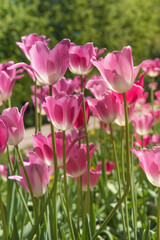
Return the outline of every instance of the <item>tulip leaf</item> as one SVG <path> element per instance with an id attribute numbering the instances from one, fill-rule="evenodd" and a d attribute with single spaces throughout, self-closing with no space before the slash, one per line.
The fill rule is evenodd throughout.
<path id="1" fill-rule="evenodd" d="M 151 240 L 151 236 L 150 227 L 150 220 L 147 225 L 147 227 L 144 231 L 143 233 L 143 237 L 142 240 Z"/>

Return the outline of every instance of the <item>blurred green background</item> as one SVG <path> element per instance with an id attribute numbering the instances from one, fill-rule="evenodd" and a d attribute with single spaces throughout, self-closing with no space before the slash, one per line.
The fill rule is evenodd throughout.
<path id="1" fill-rule="evenodd" d="M 77 45 L 81 45 L 91 41 L 99 48 L 107 47 L 107 52 L 115 50 L 121 50 L 123 46 L 131 45 L 132 47 L 135 66 L 145 59 L 150 58 L 160 57 L 160 0 L 154 0 L 150 1 L 142 0 L 63 0 L 1 0 L 0 15 L 0 61 L 5 62 L 12 60 L 16 62 L 28 61 L 19 48 L 15 43 L 17 41 L 21 41 L 21 36 L 30 34 L 31 33 L 44 34 L 46 37 L 52 39 L 48 47 L 53 48 L 55 44 L 64 38 L 68 38 Z M 30 85 L 33 83 L 26 73 L 25 77 L 17 81 L 13 89 L 12 105 L 22 106 L 23 102 L 30 101 L 31 90 L 30 92 Z"/>

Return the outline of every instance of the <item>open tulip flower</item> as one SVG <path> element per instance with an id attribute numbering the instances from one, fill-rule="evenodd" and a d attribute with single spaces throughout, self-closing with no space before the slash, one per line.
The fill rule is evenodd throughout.
<path id="1" fill-rule="evenodd" d="M 29 52 L 33 45 L 33 44 L 37 42 L 37 41 L 45 43 L 47 45 L 49 44 L 50 40 L 51 39 L 47 39 L 46 41 L 46 36 L 42 35 L 40 35 L 40 36 L 35 33 L 30 33 L 32 34 L 26 35 L 21 37 L 22 42 L 16 42 L 16 43 L 20 48 L 25 55 L 28 59 L 29 61 L 30 59 L 30 52 Z"/>
<path id="2" fill-rule="evenodd" d="M 8 75 L 5 71 L 1 71 L 0 74 L 0 101 L 3 102 L 4 102 L 10 98 L 12 94 L 12 90 L 15 83 L 16 79 L 15 79 L 11 81 L 10 80 L 9 76 Z"/>
<path id="3" fill-rule="evenodd" d="M 0 72 L 2 71 L 6 72 L 9 77 L 10 81 L 11 81 L 15 80 L 14 81 L 23 77 L 24 76 L 20 74 L 19 76 L 18 73 L 22 73 L 23 71 L 23 69 L 20 69 L 17 71 L 14 69 L 9 70 L 8 68 L 14 65 L 14 62 L 12 61 L 10 61 L 6 63 L 1 63 L 0 66 Z"/>
<path id="4" fill-rule="evenodd" d="M 144 71 L 149 75 L 147 76 L 153 77 L 157 77 L 159 75 L 160 71 L 160 59 L 158 58 L 154 58 L 156 59 L 151 60 L 153 59 L 144 60 L 141 64 L 141 67 L 143 70 Z"/>
<path id="5" fill-rule="evenodd" d="M 2 118 L 6 124 L 8 128 L 9 137 L 8 142 L 9 145 L 13 145 L 15 146 L 19 144 L 23 139 L 24 135 L 24 128 L 23 117 L 27 107 L 28 107 L 29 103 L 27 102 L 22 108 L 20 112 L 19 112 L 17 107 L 10 108 L 3 110 L 2 114 Z"/>
<path id="6" fill-rule="evenodd" d="M 123 48 L 121 52 L 115 51 L 111 53 L 108 53 L 105 58 L 100 58 L 98 61 L 94 56 L 91 61 L 96 67 L 99 71 L 104 79 L 108 88 L 116 92 L 123 93 L 127 92 L 132 87 L 136 77 L 140 68 L 140 66 L 134 67 L 133 64 L 132 54 L 131 47 L 127 46 Z"/>
<path id="7" fill-rule="evenodd" d="M 72 73 L 79 75 L 86 75 L 91 72 L 94 66 L 93 65 L 91 61 L 90 61 L 93 56 L 97 57 L 105 51 L 107 49 L 101 49 L 97 54 L 97 51 L 98 49 L 94 47 L 92 42 L 89 42 L 82 46 L 78 46 L 73 43 L 72 42 L 69 51 L 69 68 Z"/>
<path id="8" fill-rule="evenodd" d="M 111 173 L 115 166 L 115 162 L 110 162 L 106 161 L 105 163 L 106 167 L 106 173 L 107 175 L 111 174 Z M 99 161 L 97 165 L 96 170 L 101 170 L 102 168 L 102 162 Z"/>
<path id="9" fill-rule="evenodd" d="M 74 95 L 68 96 L 64 94 L 60 94 L 60 95 L 54 98 L 49 96 L 45 98 L 45 102 L 43 102 L 42 107 L 46 112 L 47 115 L 54 126 L 59 130 L 66 131 L 66 130 L 71 128 L 75 122 L 78 116 L 80 109 L 82 101 L 83 95 L 81 92 L 80 94 L 76 94 Z"/>
<path id="10" fill-rule="evenodd" d="M 150 113 L 145 113 L 140 117 L 139 117 L 135 115 L 133 115 L 132 120 L 133 125 L 135 129 L 138 134 L 144 136 L 142 135 L 147 135 L 151 129 L 152 126 L 154 122 L 154 118 L 152 114 Z"/>

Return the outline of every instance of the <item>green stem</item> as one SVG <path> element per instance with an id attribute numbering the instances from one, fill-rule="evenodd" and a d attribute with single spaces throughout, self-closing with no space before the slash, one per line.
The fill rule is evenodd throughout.
<path id="1" fill-rule="evenodd" d="M 57 191 L 58 175 L 58 167 L 57 158 L 56 147 L 55 132 L 53 124 L 51 122 L 51 126 L 52 142 L 53 151 L 54 165 L 54 178 L 55 186 L 53 199 L 54 215 L 54 222 L 53 220 L 54 226 L 54 239 L 57 240 L 58 238 L 57 221 L 57 203 L 56 205 L 57 199 Z M 52 85 L 50 85 L 49 88 L 49 95 L 52 96 Z"/>
<path id="2" fill-rule="evenodd" d="M 35 96 L 35 134 L 37 134 L 38 128 L 38 118 L 37 105 L 37 79 L 35 79 L 35 91 L 34 96 L 35 94 L 34 98 Z"/>
<path id="3" fill-rule="evenodd" d="M 71 219 L 70 214 L 69 205 L 68 194 L 67 183 L 66 168 L 66 158 L 65 143 L 65 131 L 63 131 L 63 164 L 64 180 L 64 184 L 65 196 L 66 206 L 68 221 L 71 234 L 71 236 L 72 240 L 76 240 L 75 239 L 73 228 Z"/>
<path id="4" fill-rule="evenodd" d="M 157 240 L 160 240 L 160 188 L 158 188 L 158 207 L 157 220 Z"/>
<path id="5" fill-rule="evenodd" d="M 102 152 L 101 150 L 102 165 L 102 171 L 103 179 L 106 187 L 106 172 L 105 157 L 105 153 L 104 155 L 105 149 L 105 143 L 104 145 L 105 141 L 104 127 L 104 123 L 102 121 L 101 135 L 101 139 L 100 137 L 101 143 L 101 148 Z"/>
<path id="6" fill-rule="evenodd" d="M 2 220 L 3 227 L 4 239 L 7 240 L 8 238 L 7 228 L 6 221 L 5 217 L 3 204 L 1 194 L 0 192 L 0 208 Z"/>
<path id="7" fill-rule="evenodd" d="M 40 104 L 39 109 L 40 107 L 38 117 L 39 131 L 41 132 L 42 118 L 41 112 L 42 112 L 41 102 L 40 100 Z M 42 85 L 41 87 L 41 96 L 42 94 Z"/>
<path id="8" fill-rule="evenodd" d="M 118 161 L 117 156 L 115 144 L 113 136 L 112 124 L 110 122 L 109 126 L 110 130 L 110 133 L 112 144 L 114 156 L 114 158 L 116 166 L 117 177 L 119 190 L 119 197 L 121 198 L 122 195 L 121 190 L 121 185 L 120 174 Z M 121 204 L 121 209 L 122 221 L 123 225 L 124 239 L 126 239 L 125 224 L 123 209 L 123 207 Z"/>
<path id="9" fill-rule="evenodd" d="M 85 207 L 85 213 L 87 214 L 90 210 L 90 161 L 89 146 L 89 140 L 88 136 L 87 123 L 86 117 L 85 102 L 84 96 L 83 95 L 82 104 L 83 114 L 85 129 L 86 140 L 87 152 L 87 199 Z M 81 74 L 81 91 L 84 95 L 83 79 L 83 76 Z"/>
<path id="10" fill-rule="evenodd" d="M 92 240 L 96 240 L 98 235 L 101 233 L 107 224 L 111 219 L 112 218 L 116 211 L 122 203 L 126 197 L 129 191 L 130 185 L 130 156 L 129 139 L 129 132 L 128 115 L 128 111 L 127 106 L 125 92 L 123 95 L 124 102 L 125 116 L 126 134 L 126 149 L 127 167 L 127 178 L 126 180 L 127 184 L 124 193 L 117 203 L 116 205 L 109 214 L 104 221 L 96 233 L 93 235 Z"/>
<path id="11" fill-rule="evenodd" d="M 19 145 L 15 146 L 16 149 L 21 163 L 25 176 L 29 190 L 32 200 L 34 208 L 35 216 L 36 219 L 37 217 L 37 207 L 33 193 L 30 181 L 25 167 L 24 164 L 21 153 L 18 146 Z"/>
<path id="12" fill-rule="evenodd" d="M 8 101 L 8 108 L 11 108 L 11 98 L 9 98 Z"/>
<path id="13" fill-rule="evenodd" d="M 80 212 L 80 179 L 81 178 L 77 177 L 77 196 L 78 194 L 77 203 L 77 228 L 79 232 L 79 226 Z"/>

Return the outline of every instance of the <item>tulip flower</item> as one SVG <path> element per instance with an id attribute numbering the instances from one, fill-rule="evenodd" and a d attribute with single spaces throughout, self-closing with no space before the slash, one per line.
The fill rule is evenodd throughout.
<path id="1" fill-rule="evenodd" d="M 153 90 L 156 90 L 157 89 L 158 83 L 156 82 L 152 82 L 154 83 L 149 83 L 148 87 Z"/>
<path id="2" fill-rule="evenodd" d="M 73 126 L 78 116 L 80 109 L 82 101 L 83 95 L 82 93 L 71 96 L 68 96 L 63 94 L 58 96 L 55 98 L 49 96 L 45 98 L 45 102 L 42 104 L 42 108 L 45 110 L 47 115 L 54 126 L 59 130 L 65 131 Z"/>
<path id="3" fill-rule="evenodd" d="M 11 81 L 10 80 L 10 79 L 7 73 L 3 71 L 1 71 L 0 74 L 0 101 L 3 102 L 4 102 L 11 97 L 12 93 L 12 90 L 15 83 L 16 79 L 15 79 Z"/>
<path id="4" fill-rule="evenodd" d="M 111 173 L 115 166 L 115 162 L 110 162 L 106 161 L 105 163 L 106 167 L 106 174 L 109 175 Z M 96 169 L 97 171 L 98 169 L 98 171 L 102 169 L 102 162 L 98 162 Z"/>
<path id="5" fill-rule="evenodd" d="M 154 58 L 156 59 L 151 60 L 153 59 L 144 60 L 141 64 L 141 67 L 143 70 L 144 71 L 149 75 L 147 76 L 153 77 L 157 77 L 159 75 L 160 71 L 160 59 L 158 58 Z"/>
<path id="6" fill-rule="evenodd" d="M 15 146 L 19 144 L 23 139 L 24 135 L 24 125 L 23 120 L 24 112 L 26 111 L 26 107 L 27 109 L 29 103 L 27 102 L 22 108 L 20 112 L 20 114 L 17 107 L 10 108 L 3 110 L 2 114 L 2 118 L 5 122 L 8 128 L 9 137 L 8 142 L 9 145 L 13 145 Z"/>
<path id="7" fill-rule="evenodd" d="M 71 79 L 67 79 L 63 77 L 60 81 L 53 85 L 52 90 L 52 96 L 56 96 L 57 95 L 61 92 L 65 92 L 68 95 L 72 95 L 77 87 L 78 87 L 78 83 Z"/>
<path id="8" fill-rule="evenodd" d="M 22 73 L 23 71 L 23 69 L 21 69 L 17 71 L 15 69 L 9 70 L 8 68 L 14 65 L 14 61 L 9 61 L 8 63 L 4 63 L 0 64 L 0 72 L 2 71 L 6 72 L 9 77 L 10 81 L 11 81 L 15 80 L 14 81 L 23 77 L 23 75 L 17 75 L 18 73 Z"/>
<path id="9" fill-rule="evenodd" d="M 156 145 L 160 145 L 160 135 L 159 134 L 155 134 L 153 135 L 152 136 L 152 142 Z"/>
<path id="10" fill-rule="evenodd" d="M 99 71 L 104 79 L 106 83 L 106 87 L 116 92 L 123 93 L 127 92 L 132 87 L 136 77 L 141 66 L 133 67 L 133 63 L 131 47 L 129 46 L 128 46 L 123 48 L 121 52 L 115 51 L 111 53 L 108 53 L 106 57 L 104 59 L 100 58 L 98 61 L 94 56 L 91 61 L 96 67 Z"/>
<path id="11" fill-rule="evenodd" d="M 151 129 L 152 126 L 154 122 L 154 118 L 152 114 L 148 113 L 144 113 L 141 117 L 139 117 L 135 115 L 132 118 L 132 122 L 135 129 L 138 134 L 144 136 L 142 135 L 147 135 Z"/>
<path id="12" fill-rule="evenodd" d="M 52 85 L 58 82 L 64 75 L 68 67 L 69 63 L 69 56 L 68 52 L 70 44 L 70 40 L 69 39 L 65 39 L 60 42 L 51 50 L 47 47 L 45 43 L 41 42 L 37 42 L 34 44 L 29 52 L 30 54 L 30 61 L 31 65 L 21 62 L 23 63 L 18 63 L 13 66 L 12 65 L 9 69 L 19 68 L 21 67 L 25 67 L 25 69 L 29 69 L 28 72 L 33 79 L 36 77 L 39 84 L 46 85 Z"/>
<path id="13" fill-rule="evenodd" d="M 51 39 L 46 40 L 46 36 L 42 35 L 40 35 L 40 36 L 35 33 L 30 33 L 32 34 L 26 35 L 21 37 L 22 42 L 16 42 L 16 43 L 20 48 L 25 55 L 28 59 L 29 61 L 30 59 L 30 52 L 29 52 L 32 47 L 34 43 L 39 42 L 37 41 L 45 43 L 47 45 L 49 44 L 50 40 Z"/>
<path id="14" fill-rule="evenodd" d="M 133 146 L 137 146 L 143 148 L 141 147 L 146 147 L 151 144 L 152 140 L 152 136 L 146 135 L 143 136 L 143 144 L 142 142 L 142 138 L 139 138 L 137 133 L 135 132 L 133 135 L 135 136 L 136 140 L 137 141 L 133 142 Z"/>
<path id="15" fill-rule="evenodd" d="M 94 188 L 98 181 L 100 176 L 101 172 L 96 170 L 91 170 L 90 168 L 90 189 Z M 82 189 L 85 191 L 87 191 L 87 168 L 86 171 L 81 175 L 82 177 Z"/>
<path id="16" fill-rule="evenodd" d="M 125 119 L 124 104 L 122 102 L 117 99 L 117 105 L 118 103 L 117 112 L 117 118 L 115 119 L 115 123 L 120 126 L 125 126 Z M 135 107 L 135 104 L 134 104 L 128 108 L 128 121 L 131 122 Z"/>
<path id="17" fill-rule="evenodd" d="M 77 119 L 72 127 L 77 129 L 80 130 L 84 129 L 85 128 L 84 121 L 83 110 L 81 105 L 79 114 L 77 118 Z M 85 100 L 85 104 L 86 118 L 87 123 L 88 123 L 90 115 L 90 110 L 87 100 Z"/>
<path id="18" fill-rule="evenodd" d="M 112 91 L 108 90 L 107 92 L 102 95 L 101 99 L 95 99 L 89 98 L 88 100 L 89 106 L 91 110 L 91 111 L 98 119 L 104 123 L 109 124 L 113 122 L 116 118 L 117 117 L 118 107 L 116 98 L 113 93 Z"/>
<path id="19" fill-rule="evenodd" d="M 36 163 L 32 163 L 28 162 L 29 163 L 25 163 L 25 166 L 30 182 L 32 188 L 33 194 L 36 197 L 41 197 L 46 192 L 47 186 L 49 183 L 52 172 L 45 164 Z M 21 176 L 10 176 L 9 179 L 14 180 L 15 180 L 20 183 L 21 186 L 28 192 L 29 192 L 29 190 L 26 178 L 24 172 L 22 168 L 19 169 Z"/>
<path id="20" fill-rule="evenodd" d="M 52 139 L 52 135 L 50 134 L 46 137 L 41 134 L 41 133 L 37 133 L 39 134 L 33 136 L 33 147 L 35 151 L 42 161 L 49 166 L 54 166 L 53 152 Z M 63 164 L 63 136 L 62 132 L 55 132 L 55 138 L 57 154 L 57 159 L 58 167 L 62 166 Z M 65 135 L 66 147 L 66 162 L 68 161 L 71 153 L 72 148 L 76 142 L 77 141 L 82 139 L 86 137 L 82 135 L 82 136 L 75 137 L 74 139 L 71 138 L 71 134 L 69 133 Z"/>
<path id="21" fill-rule="evenodd" d="M 139 162 L 141 167 L 149 181 L 155 186 L 158 187 L 160 187 L 160 170 L 159 172 L 160 166 L 160 160 L 159 162 L 160 156 L 160 147 L 152 147 L 152 148 L 148 150 L 145 148 L 139 150 L 132 148 L 131 151 L 139 158 Z"/>
<path id="22" fill-rule="evenodd" d="M 2 155 L 6 147 L 8 140 L 9 135 L 8 133 L 8 129 L 6 125 L 2 119 L 0 119 L 0 155 Z"/>
<path id="23" fill-rule="evenodd" d="M 78 46 L 73 43 L 71 45 L 69 51 L 69 68 L 72 73 L 79 75 L 86 75 L 91 72 L 94 66 L 93 65 L 91 61 L 90 61 L 93 56 L 97 57 L 98 56 L 103 53 L 106 49 L 101 49 L 98 54 L 97 51 L 98 49 L 94 47 L 92 42 L 89 42 L 82 46 Z"/>
<path id="24" fill-rule="evenodd" d="M 1 178 L 5 181 L 7 181 L 7 174 L 8 166 L 4 165 L 0 165 L 0 170 Z"/>

